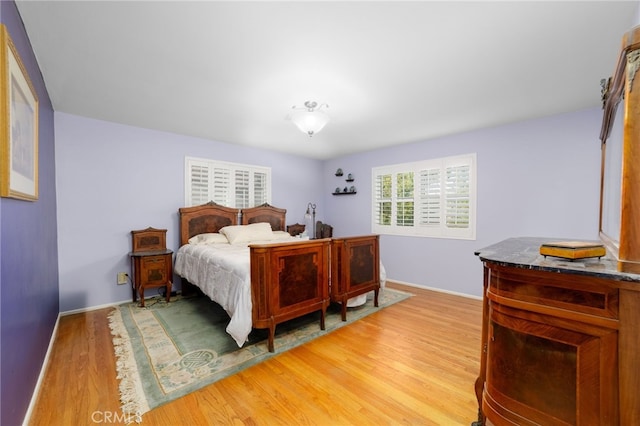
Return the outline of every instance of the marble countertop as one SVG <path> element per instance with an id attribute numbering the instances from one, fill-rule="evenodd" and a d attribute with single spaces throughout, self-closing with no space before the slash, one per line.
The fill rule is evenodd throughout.
<path id="1" fill-rule="evenodd" d="M 640 275 L 620 272 L 617 269 L 617 261 L 608 252 L 605 257 L 573 260 L 562 259 L 550 256 L 545 257 L 539 253 L 540 246 L 544 243 L 564 240 L 557 238 L 518 237 L 507 239 L 476 251 L 475 254 L 484 262 L 489 262 L 506 266 L 555 272 L 571 273 L 594 276 L 622 281 L 640 282 Z"/>

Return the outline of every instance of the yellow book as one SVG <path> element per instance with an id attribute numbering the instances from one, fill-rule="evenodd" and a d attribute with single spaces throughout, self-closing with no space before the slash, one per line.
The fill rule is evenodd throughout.
<path id="1" fill-rule="evenodd" d="M 571 241 L 561 241 L 557 242 L 549 242 L 541 245 L 540 250 L 540 254 L 545 256 L 551 256 L 568 259 L 578 259 L 598 257 L 602 257 L 606 255 L 606 250 L 602 244 L 595 242 Z"/>

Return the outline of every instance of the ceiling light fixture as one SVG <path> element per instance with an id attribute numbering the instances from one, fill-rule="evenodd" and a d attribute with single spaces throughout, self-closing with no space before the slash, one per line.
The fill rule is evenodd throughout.
<path id="1" fill-rule="evenodd" d="M 321 108 L 328 109 L 328 104 L 320 104 L 319 107 L 316 101 L 306 101 L 303 107 L 298 107 L 294 105 L 292 108 L 294 110 L 290 116 L 291 121 L 304 133 L 308 134 L 311 137 L 323 129 L 330 119 L 328 115 Z"/>

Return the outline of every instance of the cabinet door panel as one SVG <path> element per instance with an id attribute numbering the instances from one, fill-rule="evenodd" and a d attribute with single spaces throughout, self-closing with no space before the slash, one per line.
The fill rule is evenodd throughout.
<path id="1" fill-rule="evenodd" d="M 533 422 L 547 425 L 602 424 L 617 424 L 616 395 L 604 391 L 611 388 L 608 381 L 616 378 L 616 361 L 610 359 L 609 355 L 617 346 L 617 330 L 600 329 L 597 333 L 586 333 L 583 328 L 572 329 L 551 325 L 540 316 L 541 322 L 500 312 L 500 306 L 493 305 L 490 312 L 487 360 L 487 394 L 483 406 L 484 412 L 492 412 L 504 419 L 522 424 L 521 416 Z"/>

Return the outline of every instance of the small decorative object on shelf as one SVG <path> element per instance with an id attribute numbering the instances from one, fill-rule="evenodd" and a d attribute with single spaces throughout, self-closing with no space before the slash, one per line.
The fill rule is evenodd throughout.
<path id="1" fill-rule="evenodd" d="M 355 186 L 345 186 L 342 190 L 340 187 L 336 187 L 334 192 L 331 194 L 336 195 L 348 195 L 346 194 L 352 195 L 357 193 Z M 352 182 L 355 180 L 353 174 L 349 173 L 344 181 L 348 182 Z M 339 177 L 343 176 L 343 172 L 342 169 L 338 169 L 335 174 L 335 175 Z"/>

